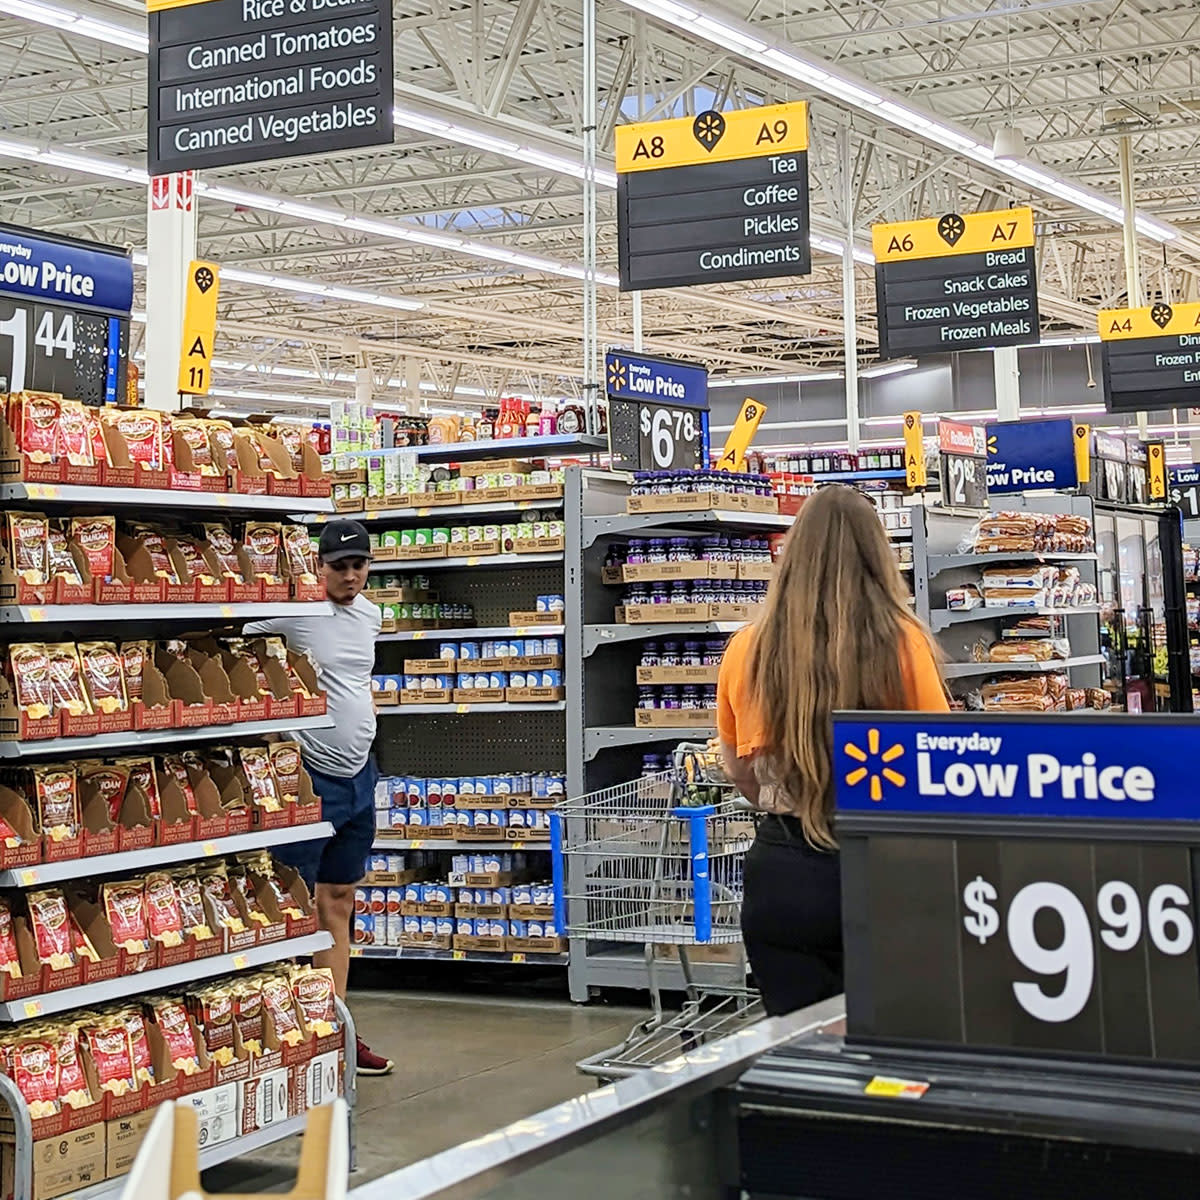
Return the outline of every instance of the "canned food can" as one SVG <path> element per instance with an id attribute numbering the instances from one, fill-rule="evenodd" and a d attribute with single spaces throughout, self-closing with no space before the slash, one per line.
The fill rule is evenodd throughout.
<path id="1" fill-rule="evenodd" d="M 489 687 L 496 689 L 506 688 L 508 685 L 508 676 L 506 672 L 492 672 L 489 677 Z"/>
<path id="2" fill-rule="evenodd" d="M 461 661 L 470 661 L 477 660 L 480 656 L 480 646 L 478 642 L 467 641 L 458 644 L 458 656 Z"/>
<path id="3" fill-rule="evenodd" d="M 459 645 L 455 642 L 444 642 L 439 644 L 439 657 L 444 660 L 454 661 L 459 655 Z"/>
<path id="4" fill-rule="evenodd" d="M 540 682 L 539 686 L 546 688 L 557 688 L 562 686 L 562 671 L 555 669 L 543 670 L 540 674 Z"/>

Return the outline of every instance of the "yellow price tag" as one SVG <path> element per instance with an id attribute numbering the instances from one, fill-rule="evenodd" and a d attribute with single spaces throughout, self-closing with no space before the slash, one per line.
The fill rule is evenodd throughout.
<path id="1" fill-rule="evenodd" d="M 528 631 L 527 627 L 517 627 L 512 630 L 514 635 L 519 636 L 525 635 Z"/>
<path id="2" fill-rule="evenodd" d="M 454 950 L 452 953 L 452 958 L 456 961 L 461 961 L 466 959 L 466 952 L 461 950 Z"/>
<path id="3" fill-rule="evenodd" d="M 348 955 L 352 958 L 358 958 L 362 957 L 362 950 L 358 947 L 351 947 Z"/>
<path id="4" fill-rule="evenodd" d="M 412 849 L 421 849 L 424 845 L 424 841 L 421 839 L 414 839 L 410 841 L 409 846 Z"/>
<path id="5" fill-rule="evenodd" d="M 456 706 L 456 713 L 461 714 L 467 714 L 470 710 L 470 705 L 466 704 L 460 704 Z"/>
<path id="6" fill-rule="evenodd" d="M 874 1076 L 864 1088 L 864 1094 L 889 1098 L 898 1098 L 919 1099 L 928 1091 L 930 1084 L 924 1081 L 914 1081 L 882 1076 Z"/>
<path id="7" fill-rule="evenodd" d="M 471 556 L 466 559 L 466 566 L 477 566 L 479 562 L 479 556 Z"/>
<path id="8" fill-rule="evenodd" d="M 424 507 L 415 509 L 415 515 L 419 517 L 426 517 L 430 515 L 432 511 L 432 507 Z"/>
<path id="9" fill-rule="evenodd" d="M 232 507 L 234 500 L 234 496 L 229 493 L 214 493 L 214 497 L 218 506 L 227 507 Z"/>
<path id="10" fill-rule="evenodd" d="M 526 956 L 522 953 L 513 953 L 511 957 L 512 964 L 522 964 L 526 962 Z"/>
<path id="11" fill-rule="evenodd" d="M 40 484 L 26 484 L 26 494 L 31 499 L 54 499 L 58 497 L 59 493 L 59 489 L 56 485 Z"/>
<path id="12" fill-rule="evenodd" d="M 26 869 L 21 872 L 21 880 L 22 886 L 31 886 L 37 883 L 39 879 L 38 872 L 32 869 Z"/>
<path id="13" fill-rule="evenodd" d="M 203 843 L 202 848 L 203 854 L 206 856 L 212 856 L 218 853 L 218 848 L 215 842 L 210 841 Z"/>
<path id="14" fill-rule="evenodd" d="M 41 608 L 31 608 L 29 611 L 29 620 L 32 622 L 41 622 L 47 620 L 47 615 L 45 609 Z"/>
<path id="15" fill-rule="evenodd" d="M 425 631 L 415 631 L 413 635 L 413 640 L 425 640 Z"/>
<path id="16" fill-rule="evenodd" d="M 512 845 L 512 849 L 517 850 L 523 850 L 525 847 L 525 841 L 515 841 Z"/>
<path id="17" fill-rule="evenodd" d="M 234 616 L 234 609 L 232 605 L 227 604 L 223 604 L 220 609 L 222 617 L 231 618 Z"/>
<path id="18" fill-rule="evenodd" d="M 40 1001 L 29 1000 L 24 1003 L 24 1014 L 27 1019 L 34 1018 L 42 1015 L 42 1005 Z"/>
<path id="19" fill-rule="evenodd" d="M 248 964 L 246 957 L 242 954 L 234 955 L 233 962 L 233 967 L 236 969 L 244 969 Z"/>

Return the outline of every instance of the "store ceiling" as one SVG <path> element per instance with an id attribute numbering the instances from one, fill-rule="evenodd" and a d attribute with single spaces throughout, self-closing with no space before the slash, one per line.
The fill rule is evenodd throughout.
<path id="1" fill-rule="evenodd" d="M 574 393 L 582 363 L 581 23 L 579 0 L 394 0 L 397 135 L 393 146 L 203 174 L 226 198 L 200 197 L 199 252 L 243 273 L 221 294 L 220 387 L 278 395 L 350 393 L 346 373 L 365 360 L 381 382 L 420 384 L 425 398 Z M 1196 299 L 1200 256 L 1200 9 L 1194 0 L 997 0 L 893 0 L 856 4 L 731 1 L 724 12 L 752 23 L 773 45 L 788 44 L 990 142 L 996 125 L 1013 123 L 1024 132 L 1031 161 L 1119 203 L 1118 145 L 1130 136 L 1139 207 L 1170 225 L 1172 240 L 1138 239 L 1146 298 Z M 833 248 L 850 221 L 863 252 L 872 221 L 1032 202 L 1038 218 L 1043 331 L 1091 332 L 1094 307 L 1126 302 L 1121 232 L 1114 222 L 794 81 L 759 55 L 741 57 L 615 0 L 598 0 L 601 173 L 599 192 L 600 271 L 616 276 L 615 194 L 611 186 L 612 128 L 619 121 L 802 98 L 812 100 L 811 189 L 815 231 Z M 0 217 L 15 223 L 144 249 L 145 58 L 143 6 L 134 0 L 0 0 L 0 66 L 5 84 L 0 152 Z M 811 277 L 645 295 L 646 350 L 697 358 L 723 374 L 827 369 L 842 362 L 841 257 L 817 248 Z M 603 344 L 630 342 L 632 301 L 607 282 L 600 287 L 599 320 Z M 864 261 L 856 269 L 860 357 L 874 355 L 872 270 Z M 349 300 L 303 294 L 304 280 L 378 294 Z M 65 12 L 97 21 L 82 32 L 63 28 Z M 414 312 L 388 306 L 396 296 L 424 303 Z M 74 159 L 31 162 L 40 147 Z M 283 287 L 264 287 L 255 276 L 283 277 Z M 376 221 L 369 232 L 349 226 L 365 217 Z M 442 245 L 413 241 L 434 230 Z"/>

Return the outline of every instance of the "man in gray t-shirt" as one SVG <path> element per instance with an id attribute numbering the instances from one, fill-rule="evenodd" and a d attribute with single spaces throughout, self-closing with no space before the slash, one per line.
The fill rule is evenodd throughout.
<path id="1" fill-rule="evenodd" d="M 315 956 L 316 965 L 331 967 L 338 995 L 346 998 L 355 887 L 363 877 L 375 834 L 374 788 L 378 775 L 371 753 L 376 727 L 371 682 L 375 658 L 375 640 L 381 628 L 381 610 L 362 595 L 369 569 L 371 549 L 367 531 L 359 522 L 335 519 L 325 524 L 320 537 L 318 553 L 332 615 L 286 618 L 247 624 L 246 634 L 283 634 L 290 648 L 309 654 L 326 695 L 333 726 L 299 733 L 305 765 L 322 800 L 322 817 L 335 827 L 329 839 L 276 847 L 274 856 L 298 869 L 315 895 L 321 926 L 334 938 L 333 948 Z M 373 1053 L 360 1038 L 357 1057 L 359 1074 L 386 1074 L 392 1070 L 393 1062 Z"/>

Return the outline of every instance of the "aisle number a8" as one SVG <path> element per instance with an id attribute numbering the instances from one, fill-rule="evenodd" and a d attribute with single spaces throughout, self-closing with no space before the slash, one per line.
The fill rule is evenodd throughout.
<path id="1" fill-rule="evenodd" d="M 691 410 L 675 410 L 642 408 L 640 415 L 640 429 L 642 436 L 649 439 L 654 460 L 657 466 L 664 469 L 671 466 L 675 458 L 675 448 L 678 443 L 688 444 L 696 442 L 700 429 L 696 413 Z"/>

